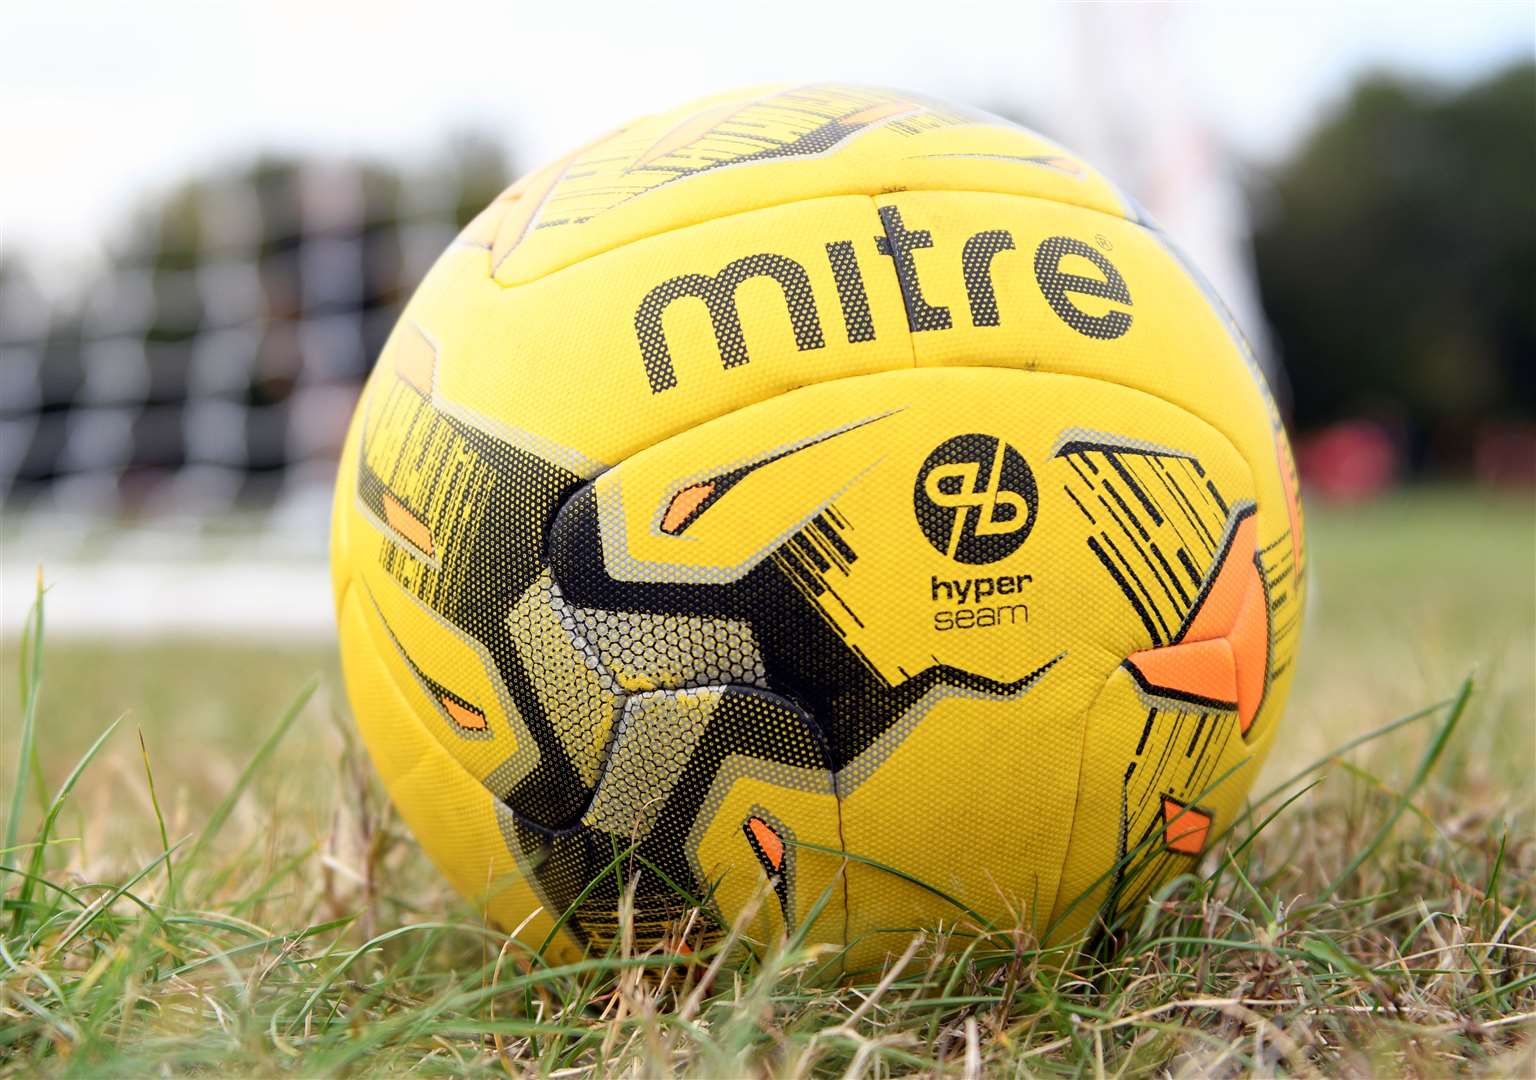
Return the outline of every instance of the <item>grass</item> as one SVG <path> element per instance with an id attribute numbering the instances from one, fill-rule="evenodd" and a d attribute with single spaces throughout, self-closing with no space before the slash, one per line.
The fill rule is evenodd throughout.
<path id="1" fill-rule="evenodd" d="M 1114 956 L 1075 956 L 960 922 L 929 933 L 869 979 L 835 982 L 822 975 L 828 957 L 791 942 L 754 960 L 735 950 L 683 956 L 626 949 L 556 968 L 530 943 L 494 930 L 449 893 L 388 809 L 349 730 L 329 649 L 192 643 L 57 643 L 42 650 L 42 609 L 23 639 L 5 645 L 5 844 L 0 859 L 0 1075 L 218 1072 L 239 1075 L 604 1073 L 722 1075 L 1048 1074 L 1093 1075 L 1536 1075 L 1536 508 L 1530 500 L 1423 491 L 1360 509 L 1312 512 L 1313 614 L 1283 738 L 1256 789 L 1253 816 L 1192 876 L 1172 882 L 1122 929 Z"/>

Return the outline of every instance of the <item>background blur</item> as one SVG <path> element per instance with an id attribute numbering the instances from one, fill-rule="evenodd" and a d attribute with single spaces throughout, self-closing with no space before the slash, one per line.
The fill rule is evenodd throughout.
<path id="1" fill-rule="evenodd" d="M 328 642 L 332 623 L 324 560 L 332 466 L 359 384 L 413 286 L 456 229 L 515 176 L 629 117 L 728 86 L 761 81 L 830 78 L 894 85 L 981 106 L 1025 122 L 1086 155 L 1142 201 L 1215 281 L 1257 344 L 1294 429 L 1309 504 L 1341 535 L 1383 514 L 1368 503 L 1428 485 L 1473 534 L 1484 515 L 1512 521 L 1516 603 L 1536 606 L 1535 547 L 1523 546 L 1536 493 L 1536 3 L 1162 6 L 973 4 L 948 14 L 916 3 L 883 2 L 878 19 L 822 3 L 647 5 L 623 14 L 500 3 L 288 2 L 247 5 L 12 1 L 0 45 L 4 169 L 0 169 L 0 489 L 4 637 L 15 637 L 39 562 L 48 568 L 51 634 L 84 638 L 189 634 Z"/>

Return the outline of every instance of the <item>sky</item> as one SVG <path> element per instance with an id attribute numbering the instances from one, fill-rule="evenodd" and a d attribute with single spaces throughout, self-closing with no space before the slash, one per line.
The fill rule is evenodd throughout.
<path id="1" fill-rule="evenodd" d="M 1185 105 L 1238 159 L 1263 161 L 1284 153 L 1364 69 L 1389 68 L 1459 82 L 1536 51 L 1536 0 L 1444 3 L 1224 3 L 1156 8 L 1157 34 L 1147 34 L 1148 9 L 1116 5 L 1043 5 L 892 0 L 855 6 L 831 0 L 727 0 L 698 4 L 531 4 L 516 0 L 410 3 L 399 0 L 276 0 L 254 3 L 87 0 L 8 0 L 0 28 L 0 244 L 56 269 L 90 262 L 136 204 L 190 172 L 233 164 L 261 150 L 376 156 L 405 164 L 426 159 L 456 132 L 483 132 L 511 146 L 519 168 L 538 164 L 632 116 L 730 86 L 781 80 L 837 79 L 891 85 L 1027 116 L 1069 146 L 1083 97 L 1107 100 L 1094 86 L 1131 62 L 1179 79 Z"/>

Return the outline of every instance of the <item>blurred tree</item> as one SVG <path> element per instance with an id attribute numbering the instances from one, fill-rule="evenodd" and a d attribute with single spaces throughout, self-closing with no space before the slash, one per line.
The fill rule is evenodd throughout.
<path id="1" fill-rule="evenodd" d="M 1303 430 L 1353 415 L 1378 414 L 1402 421 L 1452 459 L 1464 455 L 1476 430 L 1489 422 L 1536 418 L 1536 64 L 1521 63 L 1458 91 L 1382 75 L 1363 80 L 1290 159 L 1267 175 L 1268 188 L 1257 192 L 1256 256 L 1262 296 L 1294 387 L 1295 421 Z"/>

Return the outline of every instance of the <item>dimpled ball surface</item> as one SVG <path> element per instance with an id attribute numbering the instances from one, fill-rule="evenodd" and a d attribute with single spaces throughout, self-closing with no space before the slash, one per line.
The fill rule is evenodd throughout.
<path id="1" fill-rule="evenodd" d="M 521 179 L 467 227 L 418 288 L 368 380 L 343 454 L 334 507 L 334 585 L 347 690 L 366 744 L 402 816 L 455 887 L 536 943 L 557 925 L 556 957 L 607 948 L 617 933 L 618 879 L 639 872 L 633 919 L 639 940 L 676 940 L 678 918 L 696 900 L 708 910 L 686 945 L 708 944 L 733 923 L 763 943 L 798 929 L 864 963 L 904 944 L 912 926 L 986 921 L 1055 942 L 1094 931 L 1197 862 L 1232 822 L 1281 721 L 1300 626 L 1305 566 L 1292 456 L 1263 379 L 1225 309 L 1160 230 L 1094 169 L 1039 136 L 985 114 L 879 88 L 816 85 L 736 92 L 632 123 Z"/>

